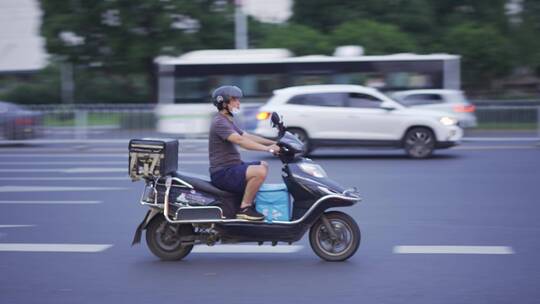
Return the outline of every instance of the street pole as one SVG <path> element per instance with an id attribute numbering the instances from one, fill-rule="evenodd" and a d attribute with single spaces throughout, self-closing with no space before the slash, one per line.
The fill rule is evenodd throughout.
<path id="1" fill-rule="evenodd" d="M 248 49 L 248 39 L 247 35 L 248 31 L 247 18 L 246 14 L 244 14 L 242 0 L 236 0 L 235 3 L 235 49 Z"/>
<path id="2" fill-rule="evenodd" d="M 73 70 L 73 66 L 71 62 L 66 61 L 62 61 L 61 66 L 61 96 L 63 104 L 73 104 L 74 100 L 74 91 Z"/>

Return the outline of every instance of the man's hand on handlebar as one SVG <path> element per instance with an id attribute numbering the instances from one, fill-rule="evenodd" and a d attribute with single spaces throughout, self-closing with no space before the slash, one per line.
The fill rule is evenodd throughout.
<path id="1" fill-rule="evenodd" d="M 276 155 L 278 155 L 280 150 L 280 147 L 278 145 L 274 144 L 273 144 L 269 146 L 268 147 L 268 151 L 273 154 Z"/>

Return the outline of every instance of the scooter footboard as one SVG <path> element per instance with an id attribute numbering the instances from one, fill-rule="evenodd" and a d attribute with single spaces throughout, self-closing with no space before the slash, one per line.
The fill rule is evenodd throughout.
<path id="1" fill-rule="evenodd" d="M 222 223 L 216 224 L 216 228 L 222 237 L 222 242 L 295 242 L 301 239 L 310 226 L 305 223 L 299 223 L 291 225 L 285 224 L 267 223 L 259 222 L 232 223 Z"/>
<path id="2" fill-rule="evenodd" d="M 174 216 L 174 220 L 188 221 L 209 220 L 219 220 L 223 218 L 223 213 L 221 208 L 216 206 L 199 207 L 197 206 L 188 206 L 182 207 L 177 208 Z"/>

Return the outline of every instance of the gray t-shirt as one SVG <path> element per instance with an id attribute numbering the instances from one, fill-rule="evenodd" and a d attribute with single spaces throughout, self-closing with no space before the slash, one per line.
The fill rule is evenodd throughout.
<path id="1" fill-rule="evenodd" d="M 209 158 L 210 166 L 209 170 L 211 174 L 227 167 L 242 163 L 241 157 L 236 147 L 236 145 L 226 139 L 232 134 L 237 133 L 241 135 L 244 133 L 239 128 L 222 113 L 218 113 L 213 117 L 210 129 L 209 138 Z"/>

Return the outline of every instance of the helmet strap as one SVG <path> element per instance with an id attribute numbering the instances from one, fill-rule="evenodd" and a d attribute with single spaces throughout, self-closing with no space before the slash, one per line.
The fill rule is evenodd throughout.
<path id="1" fill-rule="evenodd" d="M 229 104 L 229 102 L 225 103 L 227 104 L 224 104 L 226 109 L 228 113 L 231 117 L 234 117 L 233 113 L 230 111 L 228 106 Z"/>

